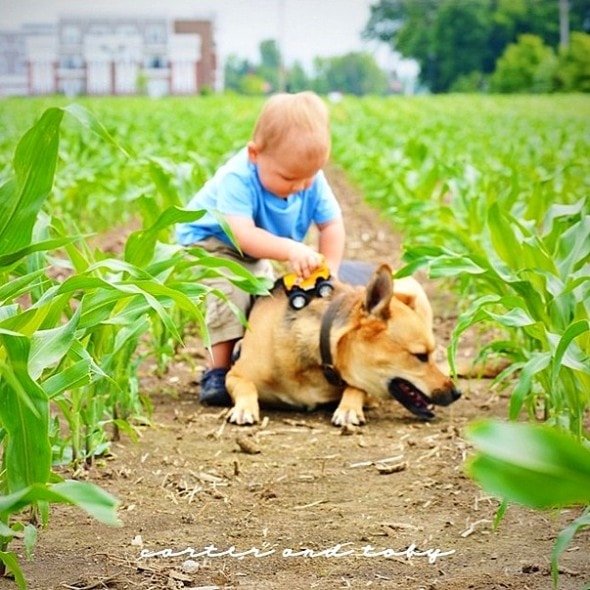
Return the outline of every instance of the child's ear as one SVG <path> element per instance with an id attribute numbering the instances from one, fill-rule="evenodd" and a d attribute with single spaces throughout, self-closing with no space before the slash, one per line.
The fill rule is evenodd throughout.
<path id="1" fill-rule="evenodd" d="M 257 146 L 254 141 L 249 141 L 247 145 L 247 151 L 250 162 L 254 163 L 257 161 L 257 157 L 259 153 L 259 150 Z"/>

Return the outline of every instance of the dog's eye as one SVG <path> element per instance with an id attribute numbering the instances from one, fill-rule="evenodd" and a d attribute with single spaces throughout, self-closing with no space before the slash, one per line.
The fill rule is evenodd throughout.
<path id="1" fill-rule="evenodd" d="M 424 363 L 427 362 L 428 362 L 429 357 L 428 353 L 417 353 L 413 355 L 419 360 L 419 361 Z"/>

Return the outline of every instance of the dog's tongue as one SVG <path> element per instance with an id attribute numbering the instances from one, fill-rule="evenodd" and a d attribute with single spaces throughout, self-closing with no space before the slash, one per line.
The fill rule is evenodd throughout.
<path id="1" fill-rule="evenodd" d="M 409 382 L 403 379 L 398 378 L 391 381 L 389 387 L 389 391 L 392 396 L 408 410 L 417 416 L 425 420 L 429 420 L 434 419 L 435 415 L 430 408 L 430 400 Z"/>

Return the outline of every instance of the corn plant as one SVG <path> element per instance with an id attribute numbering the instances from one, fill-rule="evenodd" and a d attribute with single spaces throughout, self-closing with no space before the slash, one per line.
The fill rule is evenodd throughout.
<path id="1" fill-rule="evenodd" d="M 0 561 L 14 576 L 20 588 L 27 587 L 14 552 L 6 550 L 14 537 L 23 537 L 27 551 L 31 551 L 36 537 L 34 525 L 38 520 L 47 524 L 49 503 L 61 502 L 77 505 L 99 520 L 111 524 L 117 523 L 115 498 L 92 484 L 73 481 L 62 481 L 51 471 L 52 449 L 49 435 L 50 397 L 40 378 L 62 359 L 74 342 L 78 317 L 75 313 L 70 321 L 49 327 L 50 322 L 60 315 L 62 302 L 57 301 L 23 310 L 16 300 L 47 282 L 42 269 L 26 267 L 29 255 L 66 244 L 67 239 L 32 243 L 33 230 L 38 213 L 51 188 L 57 158 L 58 130 L 64 112 L 57 109 L 48 110 L 19 143 L 13 161 L 15 175 L 0 186 L 0 274 L 3 286 L 0 298 L 0 438 L 2 445 L 2 472 L 0 478 Z M 31 509 L 31 523 L 13 518 L 25 509 Z M 57 389 L 64 386 L 71 375 L 52 386 Z"/>
<path id="2" fill-rule="evenodd" d="M 59 131 L 64 113 L 69 113 L 86 128 L 119 149 L 122 158 L 130 158 L 93 115 L 75 105 L 67 108 L 49 108 L 19 143 L 14 158 L 14 174 L 0 188 L 0 275 L 3 285 L 0 289 L 0 437 L 3 467 L 0 484 L 4 496 L 0 503 L 0 558 L 22 588 L 26 586 L 15 554 L 6 549 L 13 538 L 21 536 L 29 553 L 36 539 L 36 523 L 48 524 L 48 505 L 57 502 L 74 503 L 105 523 L 116 524 L 116 500 L 95 486 L 74 481 L 61 481 L 51 469 L 53 461 L 69 460 L 73 465 L 91 462 L 94 456 L 103 452 L 120 428 L 133 435 L 133 425 L 146 420 L 147 399 L 141 396 L 137 368 L 143 357 L 137 352 L 140 344 L 148 343 L 144 355 L 150 354 L 150 333 L 157 333 L 160 341 L 182 341 L 182 326 L 189 320 L 197 322 L 204 342 L 208 341 L 203 319 L 203 299 L 210 291 L 199 282 L 202 277 L 222 274 L 252 293 L 263 291 L 267 283 L 255 279 L 236 264 L 226 264 L 195 248 L 190 252 L 166 242 L 165 236 L 172 224 L 198 218 L 203 212 L 185 210 L 175 204 L 150 217 L 148 226 L 129 235 L 122 260 L 90 248 L 74 222 L 43 209 L 52 189 L 58 155 Z M 21 515 L 27 507 L 32 509 L 28 519 Z M 176 203 L 177 195 L 167 195 Z"/>
<path id="3" fill-rule="evenodd" d="M 479 295 L 459 318 L 452 338 L 450 353 L 453 358 L 462 333 L 468 328 L 481 322 L 493 323 L 502 327 L 510 334 L 510 340 L 493 342 L 482 349 L 482 354 L 490 350 L 503 353 L 513 361 L 503 378 L 518 372 L 518 382 L 511 395 L 510 418 L 516 419 L 524 405 L 533 417 L 541 406 L 544 418 L 563 424 L 580 438 L 583 434 L 583 419 L 590 405 L 590 323 L 589 318 L 590 302 L 590 217 L 587 213 L 586 202 L 582 201 L 572 206 L 554 206 L 549 209 L 543 227 L 539 230 L 530 224 L 520 222 L 494 204 L 488 212 L 488 233 L 482 237 L 482 246 L 475 251 L 463 251 L 442 247 L 420 247 L 409 250 L 405 258 L 408 263 L 405 273 L 423 264 L 428 264 L 432 276 L 454 276 L 460 274 L 474 282 Z"/>
<path id="4" fill-rule="evenodd" d="M 545 425 L 508 423 L 489 420 L 472 423 L 467 430 L 467 437 L 474 445 L 477 451 L 467 464 L 467 472 L 483 486 L 486 491 L 504 498 L 504 510 L 507 500 L 537 509 L 552 509 L 577 505 L 587 506 L 557 537 L 552 554 L 552 575 L 554 587 L 558 584 L 559 558 L 577 532 L 590 526 L 590 449 L 566 431 Z M 590 587 L 590 579 L 584 587 Z"/>

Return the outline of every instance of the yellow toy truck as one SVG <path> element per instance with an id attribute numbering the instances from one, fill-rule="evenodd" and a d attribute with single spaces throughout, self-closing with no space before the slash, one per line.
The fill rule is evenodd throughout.
<path id="1" fill-rule="evenodd" d="M 304 308 L 314 296 L 321 297 L 326 297 L 330 295 L 334 289 L 331 279 L 330 271 L 324 260 L 323 262 L 308 278 L 303 279 L 295 273 L 289 273 L 282 278 L 283 285 L 288 297 L 290 306 L 294 309 L 298 310 Z"/>

